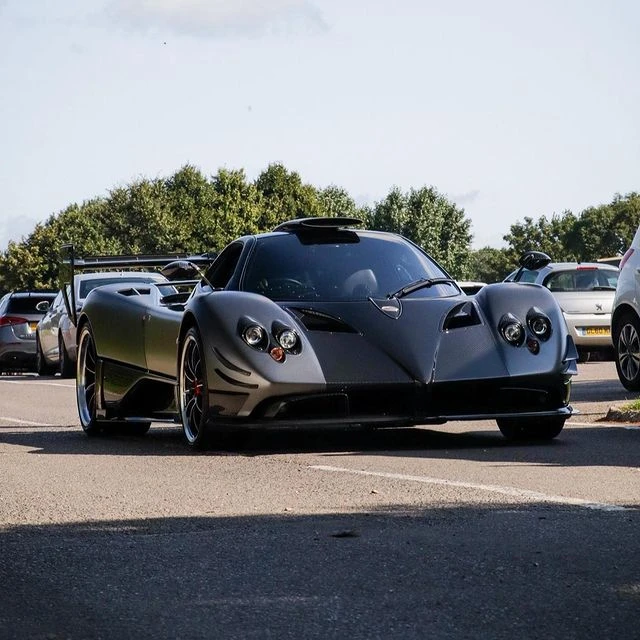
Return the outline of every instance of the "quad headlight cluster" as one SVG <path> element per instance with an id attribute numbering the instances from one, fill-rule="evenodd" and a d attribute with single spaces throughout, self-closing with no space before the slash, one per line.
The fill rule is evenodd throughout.
<path id="1" fill-rule="evenodd" d="M 268 352 L 271 357 L 277 362 L 283 362 L 288 354 L 296 354 L 300 353 L 301 347 L 301 341 L 296 331 L 280 322 L 274 322 L 270 332 L 258 322 L 248 320 L 240 324 L 240 334 L 245 343 L 249 346 L 260 351 Z"/>
<path id="2" fill-rule="evenodd" d="M 519 347 L 526 343 L 528 349 L 534 354 L 540 353 L 540 342 L 544 342 L 548 340 L 552 334 L 552 326 L 549 317 L 536 307 L 532 307 L 527 313 L 526 319 L 524 323 L 514 315 L 510 313 L 503 315 L 498 326 L 499 331 L 505 341 L 515 347 Z"/>

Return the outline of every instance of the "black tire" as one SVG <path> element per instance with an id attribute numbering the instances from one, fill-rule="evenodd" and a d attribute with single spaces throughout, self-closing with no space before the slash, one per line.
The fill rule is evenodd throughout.
<path id="1" fill-rule="evenodd" d="M 614 336 L 614 358 L 619 379 L 622 384 L 627 390 L 634 391 L 640 390 L 640 321 L 634 313 L 625 313 L 616 324 Z"/>
<path id="2" fill-rule="evenodd" d="M 207 422 L 208 408 L 208 386 L 201 338 L 197 329 L 193 326 L 187 332 L 181 345 L 178 366 L 178 394 L 179 410 L 185 439 L 190 446 L 201 449 L 206 448 L 209 442 L 209 428 Z"/>
<path id="3" fill-rule="evenodd" d="M 507 439 L 515 441 L 524 440 L 551 440 L 558 436 L 563 429 L 566 418 L 562 416 L 554 416 L 550 417 L 530 418 L 501 418 L 497 419 L 497 424 L 501 432 Z"/>
<path id="4" fill-rule="evenodd" d="M 96 418 L 96 384 L 97 380 L 96 369 L 97 360 L 93 335 L 87 324 L 81 330 L 78 345 L 78 362 L 76 384 L 76 393 L 79 419 L 84 432 L 90 435 L 98 435 L 103 432 L 104 424 Z"/>
<path id="5" fill-rule="evenodd" d="M 58 337 L 59 353 L 59 371 L 62 378 L 71 378 L 75 376 L 75 363 L 70 359 L 64 343 L 64 339 L 61 333 Z"/>
<path id="6" fill-rule="evenodd" d="M 51 375 L 55 372 L 55 368 L 47 362 L 42 350 L 40 339 L 38 334 L 36 334 L 36 371 L 38 375 L 43 376 L 47 375 Z"/>
<path id="7" fill-rule="evenodd" d="M 578 347 L 577 349 L 578 353 L 578 362 L 583 363 L 588 362 L 593 359 L 592 358 L 592 352 Z"/>
<path id="8" fill-rule="evenodd" d="M 76 382 L 76 393 L 79 418 L 84 432 L 91 436 L 102 435 L 132 435 L 141 436 L 147 433 L 150 427 L 151 422 L 130 422 L 122 420 L 99 420 L 96 416 L 96 355 L 94 339 L 89 325 L 85 325 L 81 331 L 78 346 L 78 362 Z"/>

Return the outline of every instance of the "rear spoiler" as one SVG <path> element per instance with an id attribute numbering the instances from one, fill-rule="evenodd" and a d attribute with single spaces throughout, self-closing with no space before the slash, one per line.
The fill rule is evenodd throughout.
<path id="1" fill-rule="evenodd" d="M 74 245 L 70 244 L 61 245 L 60 253 L 61 257 L 60 263 L 59 282 L 67 312 L 73 324 L 77 325 L 77 312 L 75 295 L 73 294 L 75 273 L 101 270 L 158 270 L 160 273 L 162 268 L 175 263 L 188 263 L 197 267 L 208 267 L 218 255 L 214 252 L 195 255 L 180 253 L 157 255 L 144 254 L 138 255 L 119 255 L 89 256 L 81 257 L 76 255 Z"/>

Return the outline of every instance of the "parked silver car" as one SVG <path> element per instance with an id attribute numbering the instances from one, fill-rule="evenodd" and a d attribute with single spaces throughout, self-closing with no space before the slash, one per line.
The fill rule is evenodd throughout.
<path id="1" fill-rule="evenodd" d="M 537 271 L 523 270 L 510 274 L 506 280 L 511 280 L 539 284 L 549 289 L 561 306 L 567 326 L 579 352 L 581 360 L 587 360 L 595 353 L 611 358 L 612 354 L 611 329 L 611 314 L 619 272 L 617 267 L 603 263 L 593 262 L 563 262 L 553 263 Z"/>
<path id="2" fill-rule="evenodd" d="M 36 308 L 40 302 L 51 302 L 55 297 L 56 293 L 40 292 L 9 292 L 0 299 L 0 372 L 31 370 L 35 367 L 36 359 L 36 326 L 44 313 Z"/>
<path id="3" fill-rule="evenodd" d="M 69 316 L 62 289 L 52 302 L 46 302 L 38 307 L 45 312 L 37 325 L 35 345 L 36 361 L 36 369 L 40 376 L 60 372 L 62 377 L 71 377 L 75 376 L 76 354 L 76 326 Z M 156 272 L 108 271 L 104 272 L 84 273 L 74 275 L 74 290 L 76 310 L 80 311 L 87 296 L 94 288 L 105 285 L 121 283 L 125 281 L 135 283 L 165 282 L 167 278 Z M 67 286 L 67 297 L 71 288 Z"/>
<path id="4" fill-rule="evenodd" d="M 625 388 L 632 391 L 640 390 L 640 245 L 640 227 L 632 240 L 631 246 L 626 252 L 620 264 L 620 275 L 618 281 L 613 305 L 612 318 L 612 339 L 614 347 L 614 358 L 619 379 Z"/>

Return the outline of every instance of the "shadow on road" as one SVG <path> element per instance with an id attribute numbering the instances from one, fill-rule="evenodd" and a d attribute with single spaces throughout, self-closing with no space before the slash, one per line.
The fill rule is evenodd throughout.
<path id="1" fill-rule="evenodd" d="M 154 638 L 241 638 L 324 639 L 523 638 L 637 638 L 640 600 L 640 548 L 637 535 L 640 512 L 594 512 L 581 509 L 532 504 L 527 507 L 424 509 L 407 513 L 405 506 L 369 513 L 285 516 L 164 518 L 142 520 L 102 521 L 65 525 L 11 527 L 0 533 L 3 551 L 0 557 L 0 636 L 7 638 Z"/>
<path id="2" fill-rule="evenodd" d="M 436 430 L 421 427 L 373 430 L 336 429 L 288 431 L 266 430 L 234 433 L 223 437 L 206 452 L 192 451 L 184 442 L 180 428 L 163 426 L 154 427 L 143 437 L 120 435 L 88 438 L 80 429 L 14 429 L 6 427 L 0 429 L 0 443 L 29 447 L 34 455 L 42 455 L 185 456 L 269 456 L 299 454 L 317 454 L 329 457 L 347 452 L 353 454 L 410 457 L 424 459 L 457 459 L 490 462 L 507 462 L 565 466 L 595 465 L 637 467 L 640 456 L 640 430 L 630 430 L 627 425 L 573 426 L 569 422 L 558 438 L 548 443 L 532 442 L 512 443 L 503 438 L 496 427 L 467 423 L 469 431 L 446 432 L 447 424 Z"/>

